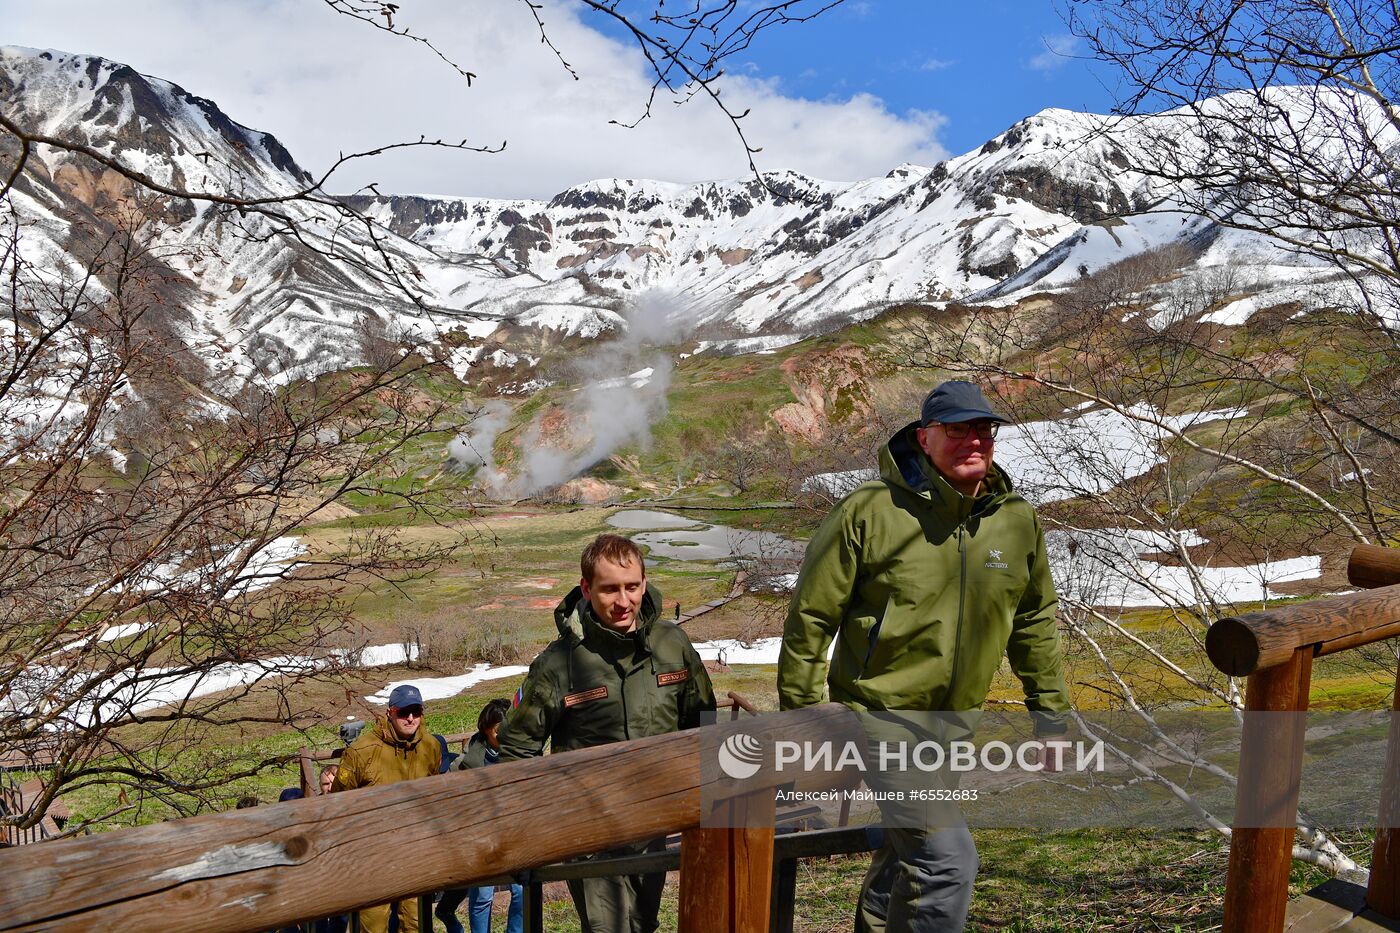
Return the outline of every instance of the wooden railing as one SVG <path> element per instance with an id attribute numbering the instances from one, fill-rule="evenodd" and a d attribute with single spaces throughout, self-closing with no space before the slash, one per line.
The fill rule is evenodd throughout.
<path id="1" fill-rule="evenodd" d="M 8 771 L 0 770 L 0 815 L 11 816 L 25 813 L 27 809 L 25 798 L 20 785 Z M 39 842 L 47 839 L 49 835 L 46 824 L 42 821 L 26 829 L 11 825 L 0 826 L 0 841 L 6 846 L 15 846 Z"/>
<path id="2" fill-rule="evenodd" d="M 1309 601 L 1218 621 L 1207 633 L 1207 652 L 1214 666 L 1230 676 L 1247 676 L 1245 723 L 1241 743 L 1236 816 L 1232 835 L 1223 929 L 1226 933 L 1279 933 L 1284 927 L 1303 755 L 1303 738 L 1313 658 L 1400 635 L 1400 550 L 1360 545 L 1353 552 L 1347 574 L 1353 585 L 1375 588 L 1365 592 Z M 1366 905 L 1382 917 L 1400 920 L 1400 751 L 1400 672 L 1397 668 L 1395 714 L 1392 718 Z M 1290 716 L 1251 716 L 1250 713 L 1295 713 Z"/>
<path id="3" fill-rule="evenodd" d="M 317 796 L 321 793 L 316 767 L 318 762 L 339 762 L 347 745 L 328 749 L 314 749 L 310 747 L 303 747 L 298 751 L 297 762 L 298 778 L 303 797 Z M 717 712 L 729 711 L 731 720 L 738 719 L 743 711 L 753 715 L 758 710 L 741 694 L 731 691 L 717 702 Z M 475 732 L 462 732 L 442 736 L 449 749 L 458 744 L 469 740 Z M 845 824 L 845 814 L 849 808 L 848 804 L 841 822 Z"/>
<path id="4" fill-rule="evenodd" d="M 829 704 L 519 762 L 271 806 L 243 809 L 0 852 L 0 875 L 6 879 L 0 902 L 0 931 L 88 931 L 96 929 L 253 933 L 487 879 L 681 831 L 680 933 L 767 933 L 775 848 L 773 828 L 702 828 L 702 771 L 702 733 L 711 748 L 738 729 L 763 741 L 779 731 L 820 735 L 838 743 L 859 742 L 862 734 L 854 712 Z M 776 780 L 762 772 L 722 805 L 772 813 Z M 829 775 L 805 773 L 779 775 L 798 792 L 842 789 Z M 721 786 L 715 777 L 706 794 L 714 799 Z"/>

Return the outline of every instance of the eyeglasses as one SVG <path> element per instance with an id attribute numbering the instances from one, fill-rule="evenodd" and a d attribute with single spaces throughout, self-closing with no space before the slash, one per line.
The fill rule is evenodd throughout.
<path id="1" fill-rule="evenodd" d="M 991 440 L 997 437 L 1000 423 L 993 421 L 979 421 L 975 422 L 945 423 L 941 424 L 944 432 L 949 439 L 960 440 L 966 439 L 974 429 L 978 437 L 983 440 Z"/>
<path id="2" fill-rule="evenodd" d="M 421 718 L 423 714 L 423 710 L 422 706 L 411 706 L 409 707 L 392 709 L 391 712 L 395 717 L 403 719 L 414 718 Z"/>

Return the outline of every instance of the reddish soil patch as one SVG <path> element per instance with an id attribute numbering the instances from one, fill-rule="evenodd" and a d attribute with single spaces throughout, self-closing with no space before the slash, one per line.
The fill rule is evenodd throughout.
<path id="1" fill-rule="evenodd" d="M 558 578 L 542 577 L 537 577 L 520 581 L 514 585 L 520 587 L 536 589 L 547 589 L 552 590 L 558 587 L 560 582 Z"/>
<path id="2" fill-rule="evenodd" d="M 549 597 L 539 597 L 528 600 L 527 606 L 531 609 L 552 609 L 556 607 L 559 601 L 557 598 Z"/>
<path id="3" fill-rule="evenodd" d="M 588 504 L 600 504 L 616 501 L 621 498 L 623 491 L 620 487 L 589 477 L 580 477 L 562 484 L 556 488 L 556 494 L 561 501 Z"/>

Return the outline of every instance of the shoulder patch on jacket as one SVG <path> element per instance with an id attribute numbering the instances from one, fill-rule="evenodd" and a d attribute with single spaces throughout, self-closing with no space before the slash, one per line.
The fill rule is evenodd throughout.
<path id="1" fill-rule="evenodd" d="M 675 671 L 656 674 L 656 679 L 658 687 L 666 686 L 686 681 L 690 676 L 690 672 L 687 668 Z"/>
<path id="2" fill-rule="evenodd" d="M 605 684 L 585 691 L 565 695 L 563 699 L 563 707 L 568 708 L 585 703 L 606 698 L 608 694 L 608 688 Z"/>

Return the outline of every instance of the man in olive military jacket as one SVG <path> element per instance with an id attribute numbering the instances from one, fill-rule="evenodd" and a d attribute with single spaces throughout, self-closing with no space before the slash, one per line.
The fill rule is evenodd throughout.
<path id="1" fill-rule="evenodd" d="M 541 755 L 547 741 L 554 753 L 666 733 L 699 725 L 702 713 L 716 709 L 713 689 L 704 666 L 684 631 L 672 622 L 660 620 L 661 594 L 647 583 L 640 548 L 623 536 L 602 534 L 581 555 L 581 581 L 554 610 L 559 636 L 535 659 L 499 736 L 500 763 Z M 651 933 L 656 930 L 664 872 L 568 882 L 585 933 Z M 603 855 L 633 854 L 649 849 L 657 842 L 632 845 Z"/>

